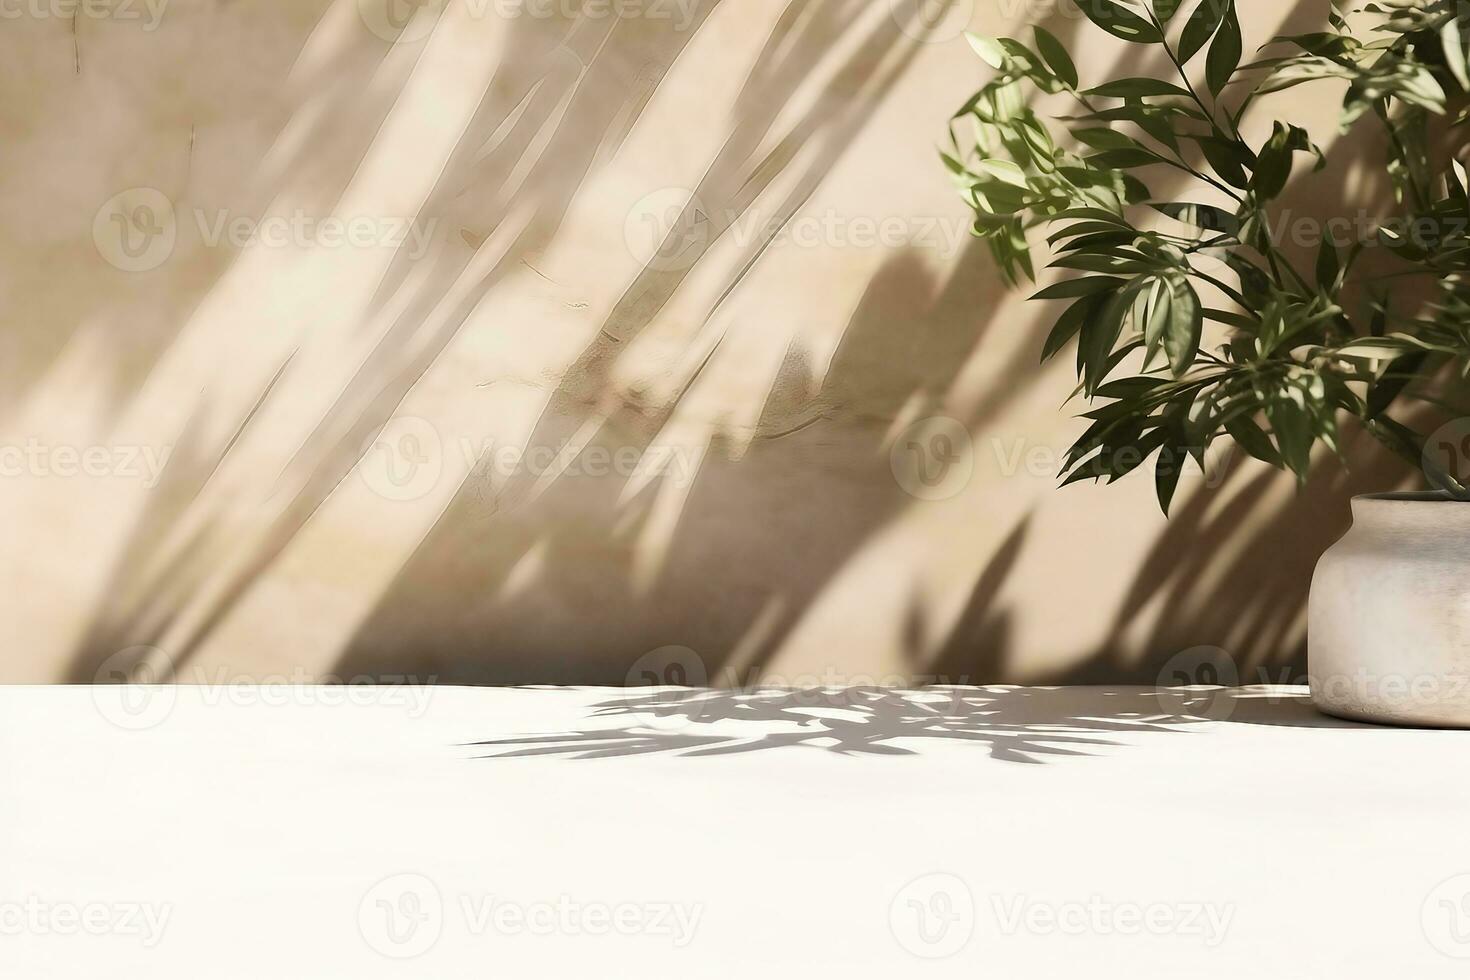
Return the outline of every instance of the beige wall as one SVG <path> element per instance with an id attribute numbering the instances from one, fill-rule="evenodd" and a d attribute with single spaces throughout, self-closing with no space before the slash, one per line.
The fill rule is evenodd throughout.
<path id="1" fill-rule="evenodd" d="M 1145 474 L 1110 489 L 1054 488 L 1055 458 L 1080 427 L 1060 406 L 1073 384 L 1065 360 L 1037 367 L 1044 312 L 1000 285 L 936 159 L 947 118 L 985 72 L 958 32 L 1018 33 L 1029 17 L 1068 37 L 1080 24 L 1067 3 L 873 0 L 650 0 L 649 17 L 501 17 L 495 0 L 427 6 L 393 44 L 381 0 L 183 1 L 151 11 L 139 2 L 105 17 L 28 7 L 3 32 L 1 443 L 27 452 L 0 482 L 0 608 L 6 681 L 87 680 L 142 658 L 181 677 L 394 674 L 489 683 L 619 683 L 648 651 L 687 646 L 716 680 L 755 671 L 789 682 L 903 675 L 983 682 L 1147 678 L 1191 646 L 1222 646 L 1248 677 L 1300 654 L 1305 589 L 1315 557 L 1345 525 L 1347 494 L 1404 478 L 1381 460 L 1346 477 L 1328 461 L 1305 493 L 1248 463 L 1213 490 L 1193 481 L 1166 525 Z M 1248 4 L 1252 39 L 1321 22 L 1326 3 Z M 1160 68 L 1085 27 L 1078 51 L 1085 75 Z M 1333 95 L 1295 92 L 1292 112 L 1333 138 Z M 939 487 L 915 482 L 915 438 L 953 456 Z M 540 455 L 568 443 L 602 448 L 561 472 L 539 472 Z M 282 239 L 231 242 L 235 219 L 258 221 Z M 320 219 L 356 220 L 360 244 L 338 245 Z M 1334 164 L 1358 182 L 1372 165 L 1350 152 Z M 73 474 L 71 451 L 90 451 L 92 475 Z M 408 220 L 426 239 L 385 245 Z"/>

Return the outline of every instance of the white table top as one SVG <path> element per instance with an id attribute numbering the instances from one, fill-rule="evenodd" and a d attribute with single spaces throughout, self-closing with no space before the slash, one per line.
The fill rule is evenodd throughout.
<path id="1" fill-rule="evenodd" d="M 0 976 L 22 978 L 515 978 L 1058 977 L 1465 977 L 1470 956 L 1470 734 L 1373 728 L 1318 717 L 1297 688 L 1186 692 L 1133 688 L 1012 688 L 724 693 L 598 689 L 0 687 Z"/>

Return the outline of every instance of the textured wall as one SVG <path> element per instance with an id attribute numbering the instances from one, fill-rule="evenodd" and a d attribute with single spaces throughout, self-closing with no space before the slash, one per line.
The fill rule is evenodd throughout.
<path id="1" fill-rule="evenodd" d="M 1315 557 L 1346 525 L 1348 492 L 1402 480 L 1393 465 L 1371 459 L 1349 479 L 1329 460 L 1304 492 L 1251 464 L 1224 464 L 1224 484 L 1194 479 L 1166 525 L 1144 474 L 1109 489 L 1054 489 L 1056 458 L 1080 427 L 1061 406 L 1073 382 L 1065 360 L 1038 368 L 1042 311 L 1000 286 L 935 155 L 950 113 L 985 76 L 959 30 L 1018 34 L 1029 19 L 1074 36 L 1084 73 L 1163 71 L 1158 59 L 1087 29 L 1070 3 L 982 0 L 645 0 L 641 4 L 490 0 L 427 4 L 405 23 L 384 0 L 132 3 L 16 6 L 2 32 L 1 350 L 0 608 L 6 681 L 89 680 L 141 661 L 182 678 L 392 675 L 492 683 L 604 683 L 688 647 L 711 678 L 849 681 L 902 675 L 982 682 L 1148 678 L 1181 650 L 1219 645 L 1251 679 L 1299 654 L 1306 584 Z M 1321 23 L 1326 0 L 1246 5 L 1250 40 Z M 1331 142 L 1334 93 L 1297 89 L 1290 109 Z M 1332 154 L 1347 187 L 1372 183 L 1372 158 L 1352 147 Z"/>

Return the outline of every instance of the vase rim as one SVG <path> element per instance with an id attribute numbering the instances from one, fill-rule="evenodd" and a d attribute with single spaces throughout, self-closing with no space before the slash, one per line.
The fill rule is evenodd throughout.
<path id="1" fill-rule="evenodd" d="M 1391 504 L 1409 504 L 1470 503 L 1470 501 L 1459 500 L 1444 491 L 1430 490 L 1428 491 L 1397 491 L 1357 495 L 1352 498 L 1354 503 Z"/>

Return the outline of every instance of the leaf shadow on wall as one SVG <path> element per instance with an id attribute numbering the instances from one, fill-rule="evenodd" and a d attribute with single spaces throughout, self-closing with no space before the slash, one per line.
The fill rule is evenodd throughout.
<path id="1" fill-rule="evenodd" d="M 222 410 L 202 397 L 157 487 L 119 554 L 112 579 L 66 672 L 72 682 L 91 682 L 105 663 L 110 677 L 126 676 L 135 665 L 114 660 L 118 651 L 161 649 L 165 676 L 187 664 L 297 536 L 345 477 L 415 383 L 460 332 L 471 312 L 530 254 L 556 238 L 572 200 L 591 171 L 617 149 L 646 107 L 659 81 L 719 1 L 702 4 L 687 32 L 644 20 L 601 17 L 514 18 L 505 47 L 510 56 L 495 65 L 488 87 L 418 217 L 426 225 L 449 232 L 418 262 L 400 249 L 366 305 L 362 325 L 381 314 L 391 319 L 331 404 L 278 463 L 282 474 L 260 494 L 249 522 L 239 519 L 239 490 L 220 479 L 286 382 L 311 385 L 311 378 L 292 378 L 296 350 L 285 351 L 274 373 L 223 440 L 203 434 L 203 421 Z M 361 170 L 383 121 L 403 94 L 412 60 L 402 62 L 390 85 L 366 86 L 385 43 L 364 33 L 319 71 L 334 83 L 321 95 L 325 107 L 306 101 L 298 110 L 320 124 L 294 156 L 279 165 L 279 177 L 305 169 L 327 213 Z M 375 94 L 358 102 L 363 87 Z"/>
<path id="2" fill-rule="evenodd" d="M 485 468 L 474 473 L 407 560 L 334 666 L 336 676 L 411 675 L 461 683 L 624 683 L 637 657 L 672 643 L 693 647 L 715 673 L 758 676 L 855 554 L 916 502 L 896 486 L 885 449 L 891 425 L 916 395 L 935 406 L 996 335 L 995 303 L 1003 288 L 983 249 L 971 243 L 941 282 L 920 254 L 898 251 L 872 277 L 828 363 L 794 342 L 785 349 L 750 433 L 713 426 L 682 481 L 514 477 L 502 487 Z M 289 354 L 224 445 L 184 442 L 117 567 L 113 584 L 71 666 L 70 679 L 88 682 L 114 650 L 156 643 L 179 665 L 193 658 L 355 465 L 364 445 L 509 271 L 558 238 L 573 196 L 603 159 L 616 152 L 687 40 L 634 26 L 522 19 L 528 34 L 516 39 L 424 209 L 461 234 L 416 268 L 401 254 L 377 288 L 375 309 L 403 301 L 393 325 L 287 465 L 287 505 L 260 532 L 234 537 L 212 477 L 291 367 Z M 772 249 L 771 234 L 716 254 L 726 232 L 765 195 L 779 227 L 810 199 L 919 51 L 923 35 L 888 21 L 857 38 L 806 112 L 766 148 L 776 120 L 813 65 L 831 58 L 859 3 L 788 3 L 747 81 L 727 137 L 694 190 L 711 214 L 685 209 L 660 252 L 688 260 L 682 268 L 646 269 L 635 277 L 553 392 L 527 444 L 649 448 L 687 413 L 687 395 L 734 344 L 741 324 L 718 313 Z M 1343 526 L 1346 509 L 1323 506 L 1323 494 L 1339 495 L 1343 479 L 1324 462 L 1303 496 L 1278 511 L 1279 478 L 1245 473 L 1246 490 L 1202 492 L 1165 529 L 1104 643 L 1054 675 L 1055 680 L 1157 676 L 1157 665 L 1182 646 L 1229 642 L 1245 664 L 1277 659 L 1291 647 L 1307 584 L 1300 573 Z M 1034 521 L 1022 515 L 977 564 L 969 599 L 954 622 L 938 622 L 916 604 L 904 624 L 906 654 L 914 672 L 982 683 L 1012 674 L 1015 612 L 1006 590 L 1025 554 Z M 698 272 L 714 269 L 721 289 L 688 343 L 694 356 L 678 398 L 654 405 L 620 389 L 615 370 L 624 353 Z M 995 424 L 1041 377 L 1033 349 L 1022 345 L 962 421 L 975 432 Z M 429 314 L 468 274 L 486 240 L 503 242 L 503 252 L 441 319 Z M 1234 554 L 1223 579 L 1214 570 L 1240 525 L 1278 514 Z M 1134 620 L 1161 598 L 1172 612 L 1140 640 Z M 171 553 L 157 544 L 182 517 L 199 530 Z M 654 575 L 645 575 L 643 546 L 663 532 Z M 1368 486 L 1393 467 L 1375 463 L 1352 479 Z M 1282 537 L 1289 536 L 1293 562 L 1280 561 Z M 1302 6 L 1295 29 L 1320 16 Z M 1066 19 L 1056 32 L 1070 38 L 1080 25 Z M 1164 70 L 1156 54 L 1137 71 Z"/>
<path id="3" fill-rule="evenodd" d="M 886 428 L 917 389 L 942 394 L 994 330 L 993 316 L 979 315 L 1003 289 L 982 249 L 970 247 L 940 287 L 916 255 L 897 254 L 875 275 L 818 385 L 798 348 L 788 350 L 752 444 L 739 458 L 718 438 L 711 444 L 677 517 L 677 531 L 652 589 L 636 588 L 634 540 L 654 510 L 649 489 L 623 507 L 622 486 L 562 480 L 534 499 L 466 486 L 405 568 L 337 666 L 341 676 L 402 671 L 468 683 L 625 683 L 630 665 L 648 651 L 674 644 L 691 647 L 713 678 L 758 678 L 804 614 L 864 544 L 914 501 L 895 488 L 885 453 Z M 1298 679 L 1305 593 L 1316 558 L 1345 528 L 1347 494 L 1403 482 L 1403 467 L 1359 440 L 1351 478 L 1331 460 L 1319 463 L 1305 489 L 1295 496 L 1280 493 L 1287 479 L 1249 464 L 1235 465 L 1229 482 L 1183 501 L 1149 554 L 1099 648 L 1036 680 L 1060 683 L 1121 679 L 1152 682 L 1175 652 L 1206 644 L 1225 647 L 1242 672 L 1273 667 L 1272 679 Z M 1005 588 L 1024 553 L 1032 518 L 1025 517 L 999 538 L 956 619 L 938 623 L 916 602 L 905 623 L 905 652 L 915 674 L 964 682 L 1012 680 L 1013 609 Z M 632 286 L 544 416 L 532 444 L 564 445 L 598 406 L 619 346 L 637 335 L 682 283 L 686 270 L 645 272 Z M 972 432 L 986 431 L 1040 374 L 1027 347 L 996 375 L 1003 378 L 963 420 Z M 621 403 L 598 431 L 610 450 L 639 439 L 645 448 L 679 405 L 660 411 Z M 735 171 L 723 155 L 712 162 L 698 198 L 720 200 Z M 708 247 L 725 228 L 697 233 L 688 222 L 669 233 L 670 251 Z M 1345 167 L 1367 151 L 1357 137 L 1334 146 L 1334 165 Z M 1321 14 L 1303 5 L 1283 29 L 1306 30 Z M 731 264 L 727 296 L 760 250 Z M 743 160 L 752 142 L 737 132 L 729 143 Z M 615 582 L 597 572 L 612 561 L 626 570 Z M 1299 196 L 1283 202 L 1300 213 L 1313 213 Z M 1139 635 L 1145 612 L 1167 608 Z M 786 553 L 771 555 L 770 540 L 787 542 Z"/>

